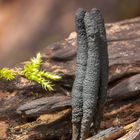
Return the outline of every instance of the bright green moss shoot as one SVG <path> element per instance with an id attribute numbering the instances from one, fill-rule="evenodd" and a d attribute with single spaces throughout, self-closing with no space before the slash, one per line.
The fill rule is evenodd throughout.
<path id="1" fill-rule="evenodd" d="M 10 81 L 15 79 L 15 72 L 14 71 L 7 68 L 3 68 L 1 69 L 0 70 L 0 79 L 2 79 Z"/>
<path id="2" fill-rule="evenodd" d="M 32 58 L 31 61 L 26 64 L 25 65 L 22 71 L 21 72 L 22 75 L 28 79 L 28 80 L 37 82 L 39 84 L 46 90 L 49 89 L 47 90 L 51 91 L 53 90 L 53 86 L 51 82 L 52 81 L 56 81 L 60 79 L 61 79 L 61 77 L 56 75 L 49 72 L 44 71 L 40 70 L 40 67 L 42 63 L 41 55 L 39 52 L 36 57 L 37 58 Z"/>
<path id="3" fill-rule="evenodd" d="M 41 55 L 39 52 L 36 57 L 31 59 L 31 61 L 30 61 L 24 65 L 24 67 L 22 71 L 20 72 L 18 72 L 18 74 L 26 78 L 31 81 L 34 81 L 41 85 L 45 90 L 52 91 L 53 89 L 53 83 L 52 85 L 51 81 L 56 81 L 60 79 L 61 79 L 61 77 L 57 75 L 53 74 L 52 73 L 41 70 L 40 71 L 40 67 L 42 63 Z M 15 73 L 14 71 L 7 68 L 2 68 L 4 69 L 0 69 L 0 78 L 4 79 L 5 80 L 12 80 L 14 79 L 16 74 L 15 75 L 16 71 Z"/>

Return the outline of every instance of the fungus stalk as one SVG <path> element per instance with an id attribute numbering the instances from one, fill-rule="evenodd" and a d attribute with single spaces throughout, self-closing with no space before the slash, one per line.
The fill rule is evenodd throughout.
<path id="1" fill-rule="evenodd" d="M 76 22 L 77 40 L 78 47 L 77 56 L 77 64 L 75 81 L 74 82 L 72 92 L 72 114 L 73 132 L 73 140 L 78 140 L 80 137 L 80 129 L 81 125 L 82 113 L 83 100 L 82 95 L 83 87 L 83 83 L 85 76 L 87 61 L 87 40 L 85 27 L 84 22 L 85 11 L 83 9 L 79 9 L 76 13 L 75 22 Z"/>
<path id="2" fill-rule="evenodd" d="M 107 95 L 108 78 L 108 68 L 109 62 L 108 57 L 107 44 L 106 33 L 104 24 L 104 20 L 100 11 L 99 10 L 94 8 L 94 9 L 91 10 L 91 14 L 93 19 L 96 21 L 98 30 L 99 30 L 100 39 L 99 42 L 100 64 L 100 84 L 98 96 L 98 103 L 96 109 L 96 114 L 98 115 L 95 115 L 94 120 L 94 130 L 97 134 L 98 129 L 100 128 L 100 124 L 103 116 L 103 110 L 105 103 Z"/>
<path id="3" fill-rule="evenodd" d="M 106 98 L 107 91 L 108 77 L 108 61 L 107 44 L 104 23 L 102 16 L 99 10 L 95 9 L 93 9 L 88 13 L 81 9 L 79 9 L 76 14 L 76 20 L 77 42 L 78 47 L 77 56 L 77 64 L 75 81 L 74 82 L 72 92 L 72 118 L 73 128 L 72 139 L 75 140 L 85 140 L 88 136 L 91 124 L 93 123 L 93 128 L 94 132 L 97 132 L 100 126 L 100 123 L 102 119 L 103 114 L 103 110 Z"/>
<path id="4" fill-rule="evenodd" d="M 97 24 L 92 18 L 91 13 L 86 13 L 84 20 L 85 22 L 87 36 L 88 44 L 88 55 L 87 64 L 86 73 L 83 85 L 83 94 L 82 92 L 83 100 L 83 115 L 81 125 L 81 140 L 84 140 L 89 132 L 90 126 L 93 120 L 93 116 L 95 116 L 95 112 L 97 104 L 98 95 L 99 87 L 100 73 L 100 69 L 99 50 L 99 34 L 97 26 Z"/>

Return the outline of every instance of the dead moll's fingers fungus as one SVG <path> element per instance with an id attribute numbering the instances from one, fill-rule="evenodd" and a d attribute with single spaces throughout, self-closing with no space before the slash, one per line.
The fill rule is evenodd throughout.
<path id="1" fill-rule="evenodd" d="M 87 61 L 87 40 L 85 27 L 84 22 L 85 11 L 82 9 L 78 9 L 78 11 L 76 13 L 75 21 L 76 25 L 77 39 L 78 50 L 77 51 L 77 64 L 75 81 L 74 82 L 72 92 L 72 118 L 73 128 L 73 132 L 72 137 L 73 135 L 73 140 L 78 140 L 80 135 L 80 130 L 82 115 L 82 110 L 83 102 L 82 95 L 83 87 L 83 83 L 85 76 Z"/>
<path id="2" fill-rule="evenodd" d="M 85 78 L 83 84 L 83 94 L 82 92 L 83 100 L 83 115 L 81 125 L 81 140 L 85 140 L 85 139 L 88 134 L 90 127 L 90 126 L 93 121 L 93 116 L 95 116 L 95 112 L 97 104 L 99 88 L 100 72 L 100 66 L 99 47 L 99 34 L 96 21 L 93 19 L 91 13 L 86 13 L 85 16 L 84 20 L 86 29 L 88 44 L 88 55 L 86 73 Z"/>
<path id="3" fill-rule="evenodd" d="M 106 35 L 103 17 L 102 16 L 99 10 L 95 9 L 92 9 L 90 13 L 86 12 L 82 9 L 79 9 L 76 13 L 76 19 L 75 17 L 77 36 L 77 43 L 78 47 L 77 54 L 77 64 L 75 81 L 74 82 L 72 92 L 72 119 L 73 127 L 72 140 L 85 140 L 88 136 L 91 124 L 93 123 L 93 128 L 94 132 L 97 132 L 100 126 L 100 124 L 103 114 L 103 110 L 107 93 L 108 77 L 108 61 L 107 44 Z"/>
<path id="4" fill-rule="evenodd" d="M 100 126 L 100 123 L 102 119 L 103 114 L 103 110 L 107 94 L 108 78 L 108 64 L 109 62 L 108 57 L 107 44 L 106 33 L 105 29 L 104 20 L 101 13 L 98 9 L 95 8 L 91 10 L 91 14 L 93 19 L 97 23 L 97 27 L 99 31 L 100 36 L 99 41 L 99 47 L 98 45 L 100 56 L 100 86 L 98 96 L 98 100 L 97 104 L 96 113 L 97 115 L 94 116 L 94 131 L 97 132 Z"/>

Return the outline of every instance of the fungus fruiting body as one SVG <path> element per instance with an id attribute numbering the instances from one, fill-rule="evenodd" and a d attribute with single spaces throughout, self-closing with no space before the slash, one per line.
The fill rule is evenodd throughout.
<path id="1" fill-rule="evenodd" d="M 79 47 L 78 46 L 77 57 L 77 62 L 76 75 L 75 80 L 73 85 L 72 94 L 72 108 L 73 108 L 72 112 L 73 132 L 76 134 L 74 139 L 78 139 L 78 138 L 80 135 L 80 129 L 79 129 L 81 125 L 81 121 L 83 112 L 82 108 L 83 104 L 82 92 L 83 90 L 83 83 L 85 76 L 87 61 L 87 55 L 88 57 L 87 50 L 88 46 L 87 45 L 87 40 L 85 27 L 84 22 L 85 11 L 83 9 L 79 9 L 76 13 L 75 21 L 76 23 L 77 39 L 77 43 Z"/>
<path id="2" fill-rule="evenodd" d="M 88 55 L 86 73 L 85 78 L 83 84 L 83 94 L 82 92 L 83 100 L 83 115 L 81 125 L 81 139 L 85 139 L 86 136 L 88 132 L 93 119 L 94 114 L 96 109 L 97 100 L 98 96 L 99 84 L 100 72 L 100 68 L 99 51 L 99 46 L 98 42 L 99 38 L 99 32 L 98 32 L 96 23 L 92 18 L 90 14 L 91 13 L 86 13 L 85 18 L 85 23 L 87 36 L 88 44 Z"/>
<path id="3" fill-rule="evenodd" d="M 76 19 L 77 43 L 78 47 L 77 54 L 77 60 L 76 75 L 72 91 L 72 116 L 73 130 L 72 139 L 75 140 L 84 140 L 87 138 L 90 128 L 90 127 L 93 122 L 93 128 L 94 132 L 97 132 L 100 126 L 101 118 L 102 120 L 103 110 L 104 106 L 107 92 L 108 76 L 108 59 L 107 46 L 106 35 L 103 17 L 98 9 L 93 9 L 89 12 L 85 12 L 84 10 L 80 9 L 76 12 Z"/>
<path id="4" fill-rule="evenodd" d="M 96 109 L 96 114 L 99 114 L 94 117 L 94 131 L 97 132 L 100 126 L 100 123 L 102 119 L 103 114 L 103 110 L 107 94 L 108 78 L 108 68 L 109 62 L 108 58 L 107 45 L 106 33 L 104 24 L 104 20 L 102 16 L 100 11 L 97 9 L 92 9 L 91 12 L 92 18 L 95 19 L 96 23 L 97 23 L 97 27 L 99 31 L 100 40 L 99 41 L 99 45 L 100 61 L 100 84 L 98 96 L 98 101 Z"/>

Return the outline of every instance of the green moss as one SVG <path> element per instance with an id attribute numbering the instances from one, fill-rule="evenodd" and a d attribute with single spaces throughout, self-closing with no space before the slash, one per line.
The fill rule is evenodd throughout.
<path id="1" fill-rule="evenodd" d="M 41 55 L 39 52 L 36 57 L 37 58 L 32 58 L 31 61 L 26 64 L 25 65 L 22 71 L 21 72 L 22 75 L 28 79 L 28 80 L 37 82 L 39 84 L 46 90 L 52 91 L 53 89 L 53 83 L 52 85 L 51 81 L 56 81 L 60 79 L 61 77 L 56 75 L 49 72 L 44 71 L 40 70 L 40 67 L 42 63 Z"/>
<path id="2" fill-rule="evenodd" d="M 0 70 L 0 78 L 6 80 L 10 81 L 15 79 L 15 72 L 14 71 L 7 68 L 3 68 L 1 69 Z"/>
<path id="3" fill-rule="evenodd" d="M 61 77 L 57 75 L 53 74 L 52 73 L 41 70 L 40 71 L 40 67 L 42 63 L 41 55 L 39 52 L 36 57 L 32 58 L 29 62 L 24 65 L 24 67 L 21 72 L 16 72 L 7 68 L 4 68 L 0 70 L 0 78 L 4 79 L 10 81 L 8 80 L 12 80 L 14 79 L 16 74 L 20 75 L 31 81 L 34 81 L 41 85 L 45 90 L 51 91 L 53 90 L 53 86 L 52 81 L 56 81 L 61 79 Z"/>

